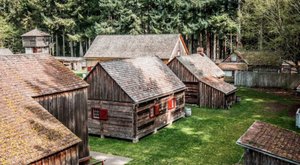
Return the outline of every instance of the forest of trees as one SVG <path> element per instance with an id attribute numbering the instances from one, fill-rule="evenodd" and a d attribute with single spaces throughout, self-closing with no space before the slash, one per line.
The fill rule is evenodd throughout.
<path id="1" fill-rule="evenodd" d="M 52 36 L 52 48 L 56 55 L 63 56 L 83 56 L 96 35 L 103 34 L 147 34 L 178 33 L 182 34 L 191 52 L 194 52 L 199 45 L 206 49 L 206 53 L 213 59 L 223 58 L 235 49 L 252 50 L 268 50 L 280 52 L 286 58 L 295 61 L 300 55 L 299 45 L 300 35 L 300 4 L 299 0 L 268 0 L 264 1 L 258 0 L 0 0 L 0 47 L 7 47 L 11 49 L 15 52 L 23 52 L 20 35 L 36 27 L 51 34 Z"/>

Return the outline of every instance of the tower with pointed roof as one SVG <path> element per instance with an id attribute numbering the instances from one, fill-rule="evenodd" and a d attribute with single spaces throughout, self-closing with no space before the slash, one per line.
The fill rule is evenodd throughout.
<path id="1" fill-rule="evenodd" d="M 49 53 L 49 52 L 50 34 L 47 33 L 39 30 L 36 28 L 22 35 L 22 42 L 24 49 L 25 47 L 25 52 L 26 54 L 41 53 Z"/>

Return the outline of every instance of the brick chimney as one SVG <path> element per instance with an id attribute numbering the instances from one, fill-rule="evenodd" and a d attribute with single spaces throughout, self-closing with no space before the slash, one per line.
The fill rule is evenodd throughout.
<path id="1" fill-rule="evenodd" d="M 203 47 L 198 47 L 197 50 L 197 54 L 202 55 L 200 56 L 204 56 L 204 54 L 205 56 L 204 49 Z"/>

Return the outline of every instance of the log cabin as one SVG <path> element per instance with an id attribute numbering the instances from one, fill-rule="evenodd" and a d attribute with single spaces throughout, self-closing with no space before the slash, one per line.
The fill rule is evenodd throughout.
<path id="1" fill-rule="evenodd" d="M 256 121 L 236 143 L 244 148 L 244 165 L 260 165 L 264 164 L 277 165 L 300 165 L 300 136 L 298 133 L 285 129 L 281 128 L 277 126 L 262 122 Z"/>
<path id="2" fill-rule="evenodd" d="M 204 54 L 194 54 L 187 56 L 178 56 L 172 60 L 167 64 L 169 67 L 179 78 L 187 86 L 186 97 L 186 103 L 195 104 L 199 105 L 200 107 L 215 108 L 229 108 L 235 101 L 235 93 L 237 89 L 236 87 L 228 83 L 223 80 L 224 72 L 211 60 Z"/>
<path id="3" fill-rule="evenodd" d="M 243 58 L 239 52 L 235 51 L 235 52 L 231 54 L 221 62 L 222 63 L 217 64 L 224 72 L 225 74 L 224 79 L 226 82 L 233 83 L 235 78 L 235 73 L 238 71 L 243 71 L 248 70 L 248 65 L 247 61 Z"/>
<path id="4" fill-rule="evenodd" d="M 7 48 L 0 48 L 0 55 L 12 55 L 13 54 L 11 50 Z"/>
<path id="5" fill-rule="evenodd" d="M 128 59 L 105 62 L 98 63 L 87 76 L 84 80 L 91 85 L 88 88 L 88 101 L 89 133 L 96 135 L 114 137 L 131 140 L 136 143 L 140 138 L 161 128 L 184 116 L 185 94 L 185 86 L 167 66 L 157 57 L 140 57 L 133 59 Z"/>
<path id="6" fill-rule="evenodd" d="M 22 43 L 24 48 L 25 48 L 25 52 L 26 54 L 41 53 L 51 53 L 49 52 L 50 36 L 51 38 L 50 34 L 47 33 L 39 30 L 39 29 L 36 28 L 32 30 L 22 35 L 21 34 L 22 39 Z"/>
<path id="7" fill-rule="evenodd" d="M 63 124 L 82 140 L 79 144 L 79 155 L 80 161 L 89 157 L 88 140 L 87 115 L 87 83 L 78 77 L 61 63 L 48 54 L 18 54 L 14 55 L 0 56 L 0 66 L 1 70 L 0 75 L 0 82 L 5 82 L 11 85 L 16 90 L 23 92 L 26 96 L 30 96 L 41 105 Z"/>
<path id="8" fill-rule="evenodd" d="M 185 55 L 189 54 L 188 50 L 182 37 L 180 34 L 155 34 L 151 35 L 147 34 L 148 35 L 101 35 L 97 36 L 88 50 L 85 55 L 87 62 L 88 71 L 92 70 L 91 69 L 97 62 L 113 60 L 114 59 L 124 59 L 156 55 L 166 63 L 175 56 L 180 55 Z"/>
<path id="9" fill-rule="evenodd" d="M 82 141 L 32 98 L 21 93 L 8 82 L 0 82 L 0 107 L 1 111 L 0 120 L 0 164 L 4 165 L 13 164 L 27 164 L 38 165 L 42 164 L 46 165 L 69 164 L 73 164 L 75 165 L 79 163 L 78 148 L 78 144 Z"/>

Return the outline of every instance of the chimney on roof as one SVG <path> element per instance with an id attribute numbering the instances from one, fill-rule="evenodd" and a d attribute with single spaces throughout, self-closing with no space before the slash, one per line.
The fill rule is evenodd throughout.
<path id="1" fill-rule="evenodd" d="M 197 50 L 197 54 L 202 55 L 200 56 L 204 56 L 204 54 L 205 56 L 204 49 L 203 47 L 198 47 Z"/>

